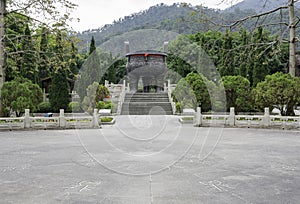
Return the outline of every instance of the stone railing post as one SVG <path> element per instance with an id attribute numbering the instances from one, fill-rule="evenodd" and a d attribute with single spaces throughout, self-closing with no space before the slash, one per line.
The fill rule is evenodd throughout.
<path id="1" fill-rule="evenodd" d="M 196 127 L 200 127 L 202 125 L 202 121 L 201 108 L 199 107 L 197 107 L 197 110 L 195 114 L 194 122 L 194 126 Z"/>
<path id="2" fill-rule="evenodd" d="M 94 109 L 93 116 L 92 124 L 92 128 L 100 128 L 99 122 L 98 119 L 99 121 L 98 113 L 98 109 Z"/>
<path id="3" fill-rule="evenodd" d="M 64 109 L 60 109 L 59 122 L 59 127 L 64 128 L 66 127 L 66 120 L 64 114 Z"/>
<path id="4" fill-rule="evenodd" d="M 25 109 L 24 123 L 24 127 L 27 128 L 31 128 L 30 112 L 30 109 Z"/>
<path id="5" fill-rule="evenodd" d="M 127 88 L 125 89 L 127 89 L 126 93 L 129 93 L 130 91 L 130 85 L 131 84 L 127 83 Z"/>
<path id="6" fill-rule="evenodd" d="M 109 85 L 109 81 L 107 80 L 105 80 L 105 87 L 107 87 L 108 89 Z"/>
<path id="7" fill-rule="evenodd" d="M 233 107 L 230 108 L 229 122 L 229 126 L 234 127 L 235 125 L 235 108 Z"/>
<path id="8" fill-rule="evenodd" d="M 267 127 L 270 126 L 270 112 L 268 107 L 267 106 L 264 110 L 263 125 L 263 126 Z"/>

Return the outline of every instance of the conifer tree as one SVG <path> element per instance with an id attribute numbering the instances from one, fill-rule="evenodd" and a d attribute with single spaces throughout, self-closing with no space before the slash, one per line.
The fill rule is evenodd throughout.
<path id="1" fill-rule="evenodd" d="M 92 36 L 91 43 L 90 44 L 89 55 L 91 55 L 96 49 L 94 36 Z"/>
<path id="2" fill-rule="evenodd" d="M 38 83 L 38 75 L 36 66 L 35 47 L 32 41 L 31 32 L 28 24 L 26 24 L 25 32 L 24 33 L 24 37 L 22 41 L 22 50 L 23 52 L 22 57 L 21 68 L 20 72 L 21 76 L 27 78 L 33 82 L 34 83 Z"/>

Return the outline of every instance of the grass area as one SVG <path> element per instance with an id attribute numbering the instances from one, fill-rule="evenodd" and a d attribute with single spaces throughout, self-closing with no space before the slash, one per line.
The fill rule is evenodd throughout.
<path id="1" fill-rule="evenodd" d="M 182 117 L 182 120 L 185 121 L 190 121 L 194 119 L 193 117 Z"/>
<path id="2" fill-rule="evenodd" d="M 101 117 L 101 122 L 112 122 L 113 120 L 113 118 L 111 117 L 103 117 L 102 119 Z"/>

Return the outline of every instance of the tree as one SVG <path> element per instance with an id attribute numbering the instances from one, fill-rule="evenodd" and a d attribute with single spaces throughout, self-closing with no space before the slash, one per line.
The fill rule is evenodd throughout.
<path id="1" fill-rule="evenodd" d="M 254 91 L 255 99 L 255 103 L 261 110 L 265 107 L 269 107 L 272 111 L 273 108 L 278 108 L 282 115 L 294 115 L 293 111 L 295 106 L 299 100 L 300 95 L 300 91 L 299 79 L 298 77 L 292 78 L 290 74 L 284 74 L 279 72 L 272 75 L 268 75 L 264 81 L 257 84 L 257 86 Z"/>
<path id="2" fill-rule="evenodd" d="M 90 43 L 89 55 L 91 55 L 96 49 L 94 36 L 93 35 Z"/>
<path id="3" fill-rule="evenodd" d="M 62 0 L 52 1 L 44 0 L 38 1 L 26 0 L 21 2 L 2 0 L 0 0 L 0 90 L 5 80 L 6 59 L 6 55 L 7 55 L 5 47 L 6 47 L 6 42 L 8 38 L 6 34 L 6 18 L 8 15 L 12 15 L 17 13 L 21 15 L 25 16 L 31 19 L 36 23 L 43 23 L 39 19 L 43 19 L 46 21 L 51 19 L 53 23 L 52 26 L 65 26 L 69 19 L 70 11 L 77 6 L 71 2 L 67 0 Z M 0 98 L 0 115 L 2 112 L 2 102 Z M 8 12 L 7 8 L 11 9 Z M 60 12 L 64 10 L 67 12 Z M 41 16 L 37 16 L 40 14 Z M 65 8 L 67 9 L 60 9 Z"/>
<path id="4" fill-rule="evenodd" d="M 103 101 L 105 97 L 106 99 L 107 95 L 108 97 L 110 93 L 108 89 L 104 85 L 100 84 L 97 89 L 96 94 L 95 101 L 96 103 L 100 101 Z"/>
<path id="5" fill-rule="evenodd" d="M 59 109 L 63 109 L 67 110 L 69 102 L 69 86 L 67 78 L 67 71 L 63 53 L 62 35 L 61 31 L 58 31 L 57 34 L 56 39 L 55 52 L 56 54 L 54 60 L 54 66 L 56 67 L 53 67 L 54 71 L 52 75 L 52 81 L 49 96 L 49 100 L 53 111 L 59 111 Z"/>
<path id="6" fill-rule="evenodd" d="M 173 92 L 173 97 L 177 102 L 181 103 L 182 108 L 195 108 L 199 105 L 201 107 L 203 111 L 207 111 L 211 110 L 212 106 L 211 96 L 210 95 L 213 91 L 208 89 L 211 89 L 213 83 L 205 78 L 202 74 L 195 73 L 191 72 L 186 77 L 181 79 Z"/>
<path id="7" fill-rule="evenodd" d="M 280 10 L 288 9 L 289 20 L 288 24 L 289 32 L 289 41 L 288 39 L 289 45 L 289 74 L 293 77 L 295 77 L 296 71 L 296 54 L 295 56 L 296 50 L 296 42 L 295 29 L 300 20 L 295 18 L 295 2 L 299 1 L 297 0 L 286 0 L 287 5 L 278 7 L 272 10 L 258 14 L 248 16 L 236 21 L 233 23 L 229 25 L 225 25 L 226 27 L 230 27 L 231 29 L 245 21 L 256 18 L 258 22 L 258 20 L 264 16 L 275 13 Z M 266 2 L 270 0 L 265 0 L 265 2 Z M 257 23 L 254 25 L 258 25 L 259 24 Z M 283 22 L 279 22 L 279 24 L 281 23 Z"/>
<path id="8" fill-rule="evenodd" d="M 292 77 L 295 77 L 296 71 L 296 47 L 295 42 L 296 44 L 295 28 L 297 23 L 296 22 L 294 8 L 294 0 L 290 0 L 288 1 L 289 19 L 289 32 L 290 30 L 289 39 L 289 72 Z"/>
<path id="9" fill-rule="evenodd" d="M 235 110 L 237 113 L 242 111 L 246 112 L 251 110 L 251 104 L 252 106 L 251 99 L 251 89 L 249 80 L 241 76 L 226 76 L 222 77 L 222 82 L 225 90 L 227 103 L 227 111 L 229 111 L 230 107 L 235 107 Z"/>
<path id="10" fill-rule="evenodd" d="M 76 82 L 75 85 L 75 89 L 78 93 L 81 98 L 84 98 L 85 95 L 86 97 L 87 87 L 95 82 L 99 83 L 109 68 L 113 63 L 114 59 L 112 57 L 110 53 L 105 52 L 101 51 L 103 50 L 97 49 L 88 57 L 82 66 L 80 70 L 80 76 Z"/>
<path id="11" fill-rule="evenodd" d="M 52 77 L 52 81 L 50 89 L 49 97 L 49 101 L 51 105 L 52 110 L 56 112 L 57 112 L 61 109 L 63 109 L 67 110 L 69 102 L 69 87 L 68 82 L 66 79 L 67 76 L 65 71 L 61 70 L 58 69 L 53 75 Z"/>
<path id="12" fill-rule="evenodd" d="M 86 91 L 87 95 L 85 96 L 83 101 L 82 103 L 83 109 L 91 114 L 92 114 L 93 110 L 96 106 L 96 93 L 98 89 L 99 85 L 99 83 L 97 82 L 92 83 L 94 84 L 89 85 Z"/>
<path id="13" fill-rule="evenodd" d="M 25 77 L 32 81 L 34 83 L 38 83 L 38 74 L 36 62 L 35 52 L 35 48 L 32 41 L 31 32 L 28 24 L 26 24 L 25 32 L 24 33 L 24 37 L 21 44 L 23 53 L 22 55 L 21 68 L 20 72 L 21 76 Z"/>
<path id="14" fill-rule="evenodd" d="M 2 88 L 1 96 L 2 98 L 4 107 L 8 110 L 15 111 L 17 116 L 21 116 L 24 112 L 25 109 L 29 109 L 33 112 L 37 111 L 37 106 L 41 103 L 43 98 L 43 94 L 41 89 L 37 84 L 33 84 L 30 80 L 22 78 L 17 78 L 17 79 L 7 82 L 5 82 Z"/>

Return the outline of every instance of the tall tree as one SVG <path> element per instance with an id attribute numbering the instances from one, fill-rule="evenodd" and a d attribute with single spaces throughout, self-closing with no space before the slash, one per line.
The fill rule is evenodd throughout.
<path id="1" fill-rule="evenodd" d="M 41 80 L 49 76 L 49 61 L 48 46 L 49 30 L 45 27 L 43 26 L 41 30 L 41 34 L 39 46 L 40 47 L 39 54 L 39 63 L 38 61 L 39 76 Z M 44 88 L 46 87 L 42 84 L 41 87 Z"/>
<path id="2" fill-rule="evenodd" d="M 69 101 L 69 86 L 67 78 L 67 73 L 66 64 L 64 60 L 64 54 L 62 38 L 62 32 L 58 29 L 56 37 L 55 56 L 54 66 L 56 66 L 52 68 L 54 69 L 52 76 L 52 81 L 49 96 L 49 100 L 53 111 L 59 111 L 59 109 L 65 109 L 65 111 L 68 107 Z"/>
<path id="3" fill-rule="evenodd" d="M 0 93 L 1 95 L 1 90 L 4 83 L 5 77 L 5 68 L 6 58 L 5 49 L 5 45 L 6 37 L 5 39 L 6 33 L 6 0 L 0 0 Z M 2 101 L 0 98 L 0 115 L 4 114 L 3 113 L 3 110 Z"/>
<path id="4" fill-rule="evenodd" d="M 295 0 L 289 0 L 289 6 L 288 4 L 289 10 L 289 29 L 290 33 L 289 40 L 289 72 L 292 77 L 295 77 L 296 71 L 296 47 L 295 42 L 296 44 L 295 31 L 296 24 L 295 20 L 294 1 Z"/>
<path id="5" fill-rule="evenodd" d="M 93 35 L 90 43 L 89 54 L 90 56 L 96 49 L 94 36 Z"/>
<path id="6" fill-rule="evenodd" d="M 66 79 L 67 76 L 65 71 L 64 71 L 60 69 L 55 71 L 52 76 L 52 84 L 50 90 L 49 97 L 49 101 L 51 105 L 52 110 L 56 112 L 60 110 L 58 109 L 63 109 L 67 110 L 69 102 L 69 91 L 68 82 Z"/>
<path id="7" fill-rule="evenodd" d="M 35 48 L 32 41 L 31 32 L 28 24 L 27 23 L 25 30 L 24 35 L 21 46 L 23 48 L 21 48 L 23 53 L 22 54 L 21 68 L 20 73 L 22 77 L 25 77 L 32 81 L 34 83 L 38 83 L 38 74 L 36 60 L 36 54 Z"/>

